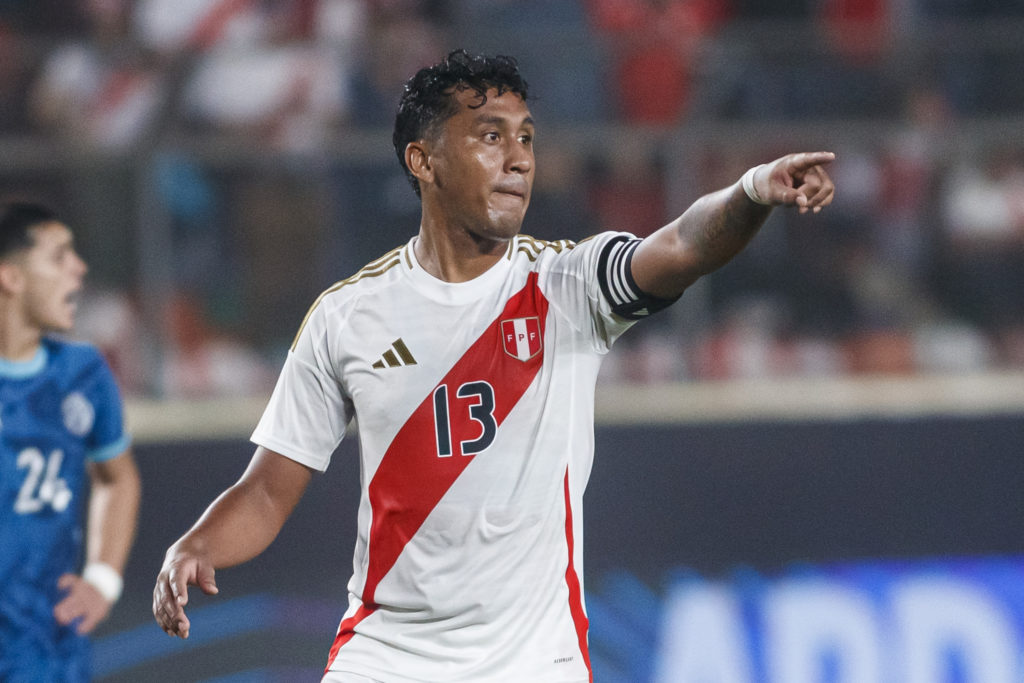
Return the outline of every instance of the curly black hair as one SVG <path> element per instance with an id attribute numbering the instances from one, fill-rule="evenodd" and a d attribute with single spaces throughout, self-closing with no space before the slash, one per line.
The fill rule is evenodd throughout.
<path id="1" fill-rule="evenodd" d="M 463 49 L 451 51 L 441 63 L 419 70 L 406 84 L 397 111 L 392 141 L 399 161 L 417 196 L 421 196 L 419 183 L 405 164 L 405 148 L 411 142 L 433 136 L 441 124 L 457 112 L 457 102 L 453 96 L 455 92 L 468 89 L 474 90 L 479 97 L 478 107 L 486 103 L 488 89 L 495 88 L 499 95 L 509 92 L 517 94 L 525 101 L 528 95 L 528 84 L 521 76 L 516 58 L 502 55 L 493 56 L 471 55 Z"/>

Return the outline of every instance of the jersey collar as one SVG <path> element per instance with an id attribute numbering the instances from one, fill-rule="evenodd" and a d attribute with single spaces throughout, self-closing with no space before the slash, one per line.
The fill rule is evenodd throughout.
<path id="1" fill-rule="evenodd" d="M 469 303 L 481 299 L 503 283 L 511 266 L 511 261 L 503 256 L 490 268 L 479 276 L 469 281 L 458 283 L 444 282 L 425 271 L 416 259 L 414 245 L 417 238 L 414 236 L 403 248 L 402 260 L 405 272 L 412 280 L 416 289 L 424 295 L 433 300 L 442 303 L 457 305 Z M 514 242 L 514 239 L 510 241 L 510 250 Z"/>
<path id="2" fill-rule="evenodd" d="M 45 366 L 48 359 L 48 353 L 44 345 L 40 345 L 34 356 L 30 360 L 24 361 L 13 361 L 0 358 L 0 376 L 9 379 L 24 379 L 35 375 L 42 371 Z"/>

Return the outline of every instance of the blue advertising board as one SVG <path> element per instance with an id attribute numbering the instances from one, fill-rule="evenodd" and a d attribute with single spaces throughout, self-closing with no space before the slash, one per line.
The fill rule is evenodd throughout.
<path id="1" fill-rule="evenodd" d="M 1022 679 L 1022 647 L 1024 643 L 1024 557 L 1002 558 L 989 557 L 802 566 L 771 577 L 751 571 L 739 572 L 727 580 L 708 580 L 684 573 L 669 583 L 657 604 L 657 629 L 650 652 L 637 656 L 626 671 L 615 669 L 614 657 L 598 680 L 664 683 L 991 683 L 1019 683 Z M 596 649 L 601 651 L 603 626 L 595 623 Z M 608 618 L 604 610 L 593 619 Z M 619 591 L 626 581 L 618 578 Z"/>

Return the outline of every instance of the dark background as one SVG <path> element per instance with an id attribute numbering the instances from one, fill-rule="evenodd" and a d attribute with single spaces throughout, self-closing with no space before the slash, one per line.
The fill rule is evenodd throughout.
<path id="1" fill-rule="evenodd" d="M 933 417 L 839 421 L 785 421 L 598 428 L 594 470 L 585 498 L 585 580 L 592 591 L 607 577 L 626 571 L 656 590 L 671 572 L 686 569 L 714 578 L 743 567 L 771 573 L 797 563 L 879 558 L 916 558 L 1016 554 L 1024 551 L 1020 492 L 1024 486 L 1024 415 L 985 417 Z M 138 541 L 126 571 L 126 595 L 96 639 L 100 681 L 262 681 L 317 680 L 345 605 L 345 585 L 351 572 L 359 478 L 356 438 L 348 437 L 325 474 L 317 476 L 275 543 L 254 562 L 217 573 L 220 595 L 213 599 L 192 592 L 193 637 L 187 643 L 164 636 L 150 616 L 150 593 L 165 550 L 244 469 L 253 447 L 242 440 L 181 444 L 140 444 L 136 451 L 145 486 Z"/>

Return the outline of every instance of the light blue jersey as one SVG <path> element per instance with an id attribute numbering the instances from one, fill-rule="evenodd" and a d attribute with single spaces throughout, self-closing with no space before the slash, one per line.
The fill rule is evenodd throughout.
<path id="1" fill-rule="evenodd" d="M 112 459 L 125 451 L 130 441 L 123 428 L 121 399 L 111 371 L 98 351 L 91 346 L 46 339 L 32 361 L 12 362 L 0 359 L 0 680 L 5 683 L 70 682 L 89 681 L 89 642 L 69 627 L 58 626 L 52 611 L 63 595 L 56 585 L 61 574 L 79 571 L 82 558 L 84 505 L 90 487 L 85 463 Z"/>

